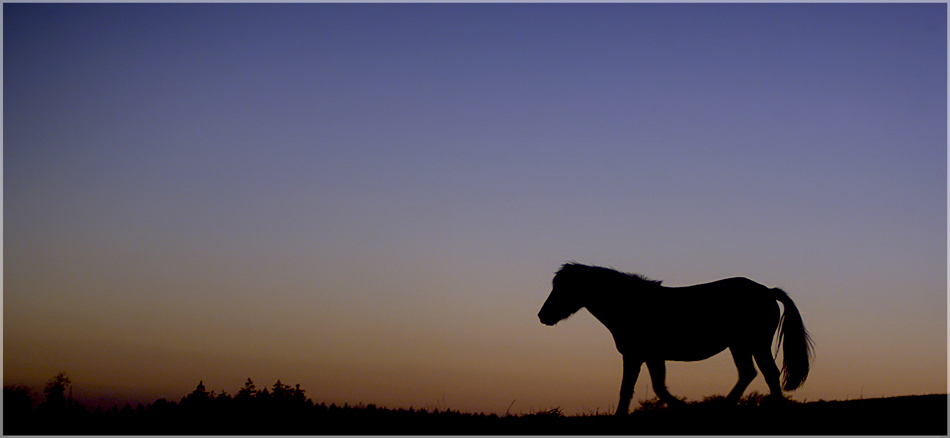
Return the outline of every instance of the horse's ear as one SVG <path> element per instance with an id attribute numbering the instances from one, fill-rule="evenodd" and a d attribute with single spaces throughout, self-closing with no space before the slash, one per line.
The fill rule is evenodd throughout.
<path id="1" fill-rule="evenodd" d="M 569 261 L 563 264 L 562 264 L 558 272 L 561 272 L 567 270 L 579 268 L 588 267 L 588 266 L 578 263 L 574 261 Z"/>
<path id="2" fill-rule="evenodd" d="M 555 276 L 561 274 L 572 267 L 576 265 L 576 264 L 572 262 L 568 262 L 563 264 L 562 264 L 556 273 Z"/>

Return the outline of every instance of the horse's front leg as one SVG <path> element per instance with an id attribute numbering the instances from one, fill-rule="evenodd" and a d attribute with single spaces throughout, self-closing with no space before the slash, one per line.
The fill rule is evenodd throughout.
<path id="1" fill-rule="evenodd" d="M 661 401 L 672 407 L 684 404 L 685 403 L 670 394 L 667 389 L 665 383 L 665 360 L 651 360 L 646 362 L 654 388 L 655 392 Z"/>
<path id="2" fill-rule="evenodd" d="M 635 386 L 643 361 L 639 359 L 635 359 L 624 354 L 623 359 L 623 373 L 620 391 L 620 397 L 617 410 L 615 415 L 627 415 L 629 412 L 629 406 L 631 401 Z"/>

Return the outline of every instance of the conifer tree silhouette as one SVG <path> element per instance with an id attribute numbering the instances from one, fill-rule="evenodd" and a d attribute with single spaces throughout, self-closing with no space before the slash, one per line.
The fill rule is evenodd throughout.
<path id="1" fill-rule="evenodd" d="M 48 381 L 44 389 L 45 398 L 46 398 L 45 404 L 50 408 L 65 408 L 70 400 L 67 400 L 66 393 L 67 389 L 71 389 L 71 381 L 65 372 L 59 372 Z"/>
<path id="2" fill-rule="evenodd" d="M 246 401 L 252 400 L 256 394 L 256 387 L 251 378 L 248 378 L 245 383 L 243 387 L 240 389 L 235 397 L 235 400 Z"/>

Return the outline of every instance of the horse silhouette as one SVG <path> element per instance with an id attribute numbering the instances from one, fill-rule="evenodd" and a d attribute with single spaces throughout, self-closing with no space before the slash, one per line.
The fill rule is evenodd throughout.
<path id="1" fill-rule="evenodd" d="M 785 292 L 777 288 L 769 288 L 746 278 L 731 278 L 685 287 L 664 287 L 659 281 L 602 267 L 567 262 L 554 276 L 553 289 L 537 316 L 544 325 L 553 325 L 570 316 L 583 307 L 608 328 L 623 359 L 623 374 L 616 416 L 627 414 L 641 366 L 646 362 L 657 397 L 669 405 L 683 404 L 668 392 L 665 383 L 665 360 L 700 361 L 729 348 L 738 370 L 738 381 L 725 400 L 736 402 L 757 374 L 752 362 L 754 358 L 770 389 L 770 397 L 782 400 L 782 390 L 791 391 L 801 386 L 808 375 L 813 346 L 798 309 Z M 784 363 L 781 371 L 782 385 L 778 384 L 780 373 L 772 356 L 771 347 L 777 328 L 780 347 L 784 339 Z M 785 309 L 783 315 L 777 303 L 781 302 Z"/>

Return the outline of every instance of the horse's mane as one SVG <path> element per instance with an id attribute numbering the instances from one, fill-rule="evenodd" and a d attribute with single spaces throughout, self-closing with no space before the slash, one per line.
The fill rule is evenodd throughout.
<path id="1" fill-rule="evenodd" d="M 589 280 L 615 284 L 620 283 L 626 283 L 632 287 L 656 287 L 661 285 L 662 281 L 651 279 L 639 274 L 622 272 L 614 269 L 596 266 L 586 265 L 574 262 L 570 262 L 562 265 L 555 276 L 555 280 L 559 277 L 573 277 L 577 275 L 585 276 Z"/>

